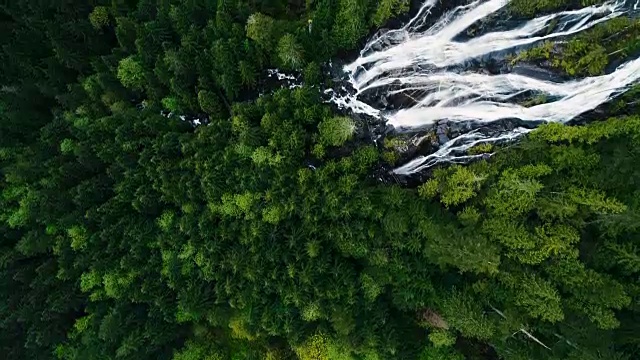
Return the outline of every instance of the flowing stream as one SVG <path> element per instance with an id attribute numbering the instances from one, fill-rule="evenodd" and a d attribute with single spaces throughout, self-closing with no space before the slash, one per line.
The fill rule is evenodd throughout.
<path id="1" fill-rule="evenodd" d="M 417 157 L 395 169 L 393 173 L 405 175 L 412 174 L 442 162 L 459 162 L 486 155 L 468 155 L 466 150 L 478 144 L 516 139 L 541 122 L 567 122 L 603 104 L 622 93 L 640 78 L 640 59 L 627 61 L 605 75 L 560 82 L 545 79 L 533 70 L 523 74 L 486 71 L 481 64 L 498 59 L 504 61 L 505 56 L 544 40 L 564 41 L 569 36 L 590 28 L 597 24 L 631 12 L 637 12 L 639 0 L 627 1 L 619 0 L 575 10 L 558 12 L 515 24 L 502 24 L 491 30 L 478 30 L 478 23 L 495 22 L 510 0 L 478 0 L 444 11 L 440 17 L 431 16 L 439 5 L 437 0 L 425 0 L 418 12 L 402 28 L 385 31 L 376 35 L 365 45 L 357 59 L 343 68 L 354 91 L 340 94 L 327 90 L 332 96 L 331 101 L 340 107 L 385 121 L 399 132 L 409 133 L 435 127 L 443 121 L 469 124 L 469 131 L 447 140 L 432 154 Z M 495 122 L 509 119 L 532 124 L 526 127 L 512 127 L 499 132 L 481 131 Z M 548 102 L 528 107 L 518 104 L 516 100 L 527 94 L 543 94 Z M 468 35 L 474 30 L 479 35 Z"/>

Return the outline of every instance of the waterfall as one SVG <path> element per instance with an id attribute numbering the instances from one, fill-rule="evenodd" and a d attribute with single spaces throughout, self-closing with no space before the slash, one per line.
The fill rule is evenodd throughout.
<path id="1" fill-rule="evenodd" d="M 506 55 L 544 40 L 562 41 L 566 37 L 581 32 L 607 20 L 626 14 L 638 7 L 638 3 L 617 0 L 576 10 L 564 11 L 537 17 L 505 30 L 503 26 L 466 39 L 467 30 L 482 21 L 493 21 L 508 4 L 508 0 L 474 1 L 451 9 L 436 19 L 430 19 L 438 0 L 425 0 L 418 12 L 402 28 L 385 31 L 375 36 L 365 45 L 357 59 L 344 67 L 354 92 L 346 95 L 332 94 L 332 101 L 339 107 L 385 120 L 399 132 L 412 132 L 434 126 L 440 121 L 475 123 L 475 130 L 446 141 L 435 153 L 411 160 L 393 171 L 398 174 L 412 174 L 441 162 L 459 162 L 484 155 L 467 155 L 465 151 L 476 144 L 516 139 L 531 130 L 527 128 L 517 128 L 498 134 L 488 135 L 480 131 L 483 125 L 505 119 L 516 119 L 534 122 L 567 122 L 588 111 L 592 110 L 623 92 L 640 78 L 640 59 L 630 60 L 605 75 L 560 82 L 512 73 L 493 74 L 470 65 L 484 59 L 503 59 Z M 527 107 L 516 103 L 517 96 L 530 93 L 544 94 L 549 102 Z M 378 101 L 371 101 L 371 96 L 382 91 L 386 97 L 409 99 L 396 108 L 382 107 Z"/>

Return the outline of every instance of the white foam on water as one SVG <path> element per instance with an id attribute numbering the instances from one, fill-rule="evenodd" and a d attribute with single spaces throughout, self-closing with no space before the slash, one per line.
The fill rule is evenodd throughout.
<path id="1" fill-rule="evenodd" d="M 485 136 L 477 131 L 473 131 L 462 135 L 446 143 L 439 149 L 435 152 L 426 156 L 421 156 L 414 159 L 394 170 L 394 173 L 402 175 L 408 175 L 433 166 L 440 163 L 463 163 L 473 159 L 483 158 L 491 154 L 486 154 L 460 155 L 465 151 L 479 144 L 512 141 L 533 130 L 520 127 L 510 132 L 493 137 Z"/>
<path id="2" fill-rule="evenodd" d="M 431 27 L 421 31 L 438 0 L 426 0 L 413 18 L 404 27 L 377 35 L 365 45 L 359 58 L 344 67 L 355 90 L 355 94 L 340 96 L 334 93 L 331 100 L 340 107 L 386 120 L 398 130 L 413 130 L 432 125 L 441 120 L 458 121 L 490 122 L 510 118 L 533 121 L 566 122 L 610 100 L 621 93 L 640 78 L 640 59 L 632 60 L 621 65 L 610 74 L 559 83 L 541 80 L 517 74 L 493 75 L 475 72 L 458 72 L 450 69 L 493 54 L 516 49 L 545 40 L 561 38 L 581 32 L 605 21 L 625 14 L 632 7 L 621 0 L 611 1 L 598 5 L 536 17 L 513 29 L 489 32 L 466 41 L 453 40 L 478 21 L 490 18 L 509 4 L 508 0 L 478 0 L 457 7 L 443 14 Z M 465 161 L 476 156 L 459 155 L 478 142 L 492 142 L 514 139 L 526 133 L 527 129 L 517 129 L 512 132 L 490 138 L 475 132 L 463 135 L 446 143 L 435 154 L 415 159 L 395 170 L 398 174 L 409 174 L 444 161 L 449 162 Z M 362 101 L 359 95 L 380 88 L 387 89 L 389 95 L 403 94 L 416 102 L 410 106 L 390 113 Z M 549 95 L 555 101 L 529 107 L 510 102 L 518 95 L 531 92 Z M 632 8 L 638 8 L 639 1 Z"/>
<path id="3" fill-rule="evenodd" d="M 333 89 L 328 89 L 323 92 L 326 94 L 331 94 L 332 96 L 329 101 L 337 105 L 341 109 L 349 109 L 355 113 L 365 114 L 371 116 L 375 118 L 380 118 L 381 114 L 380 110 L 376 109 L 362 101 L 358 99 L 356 95 L 351 94 L 341 95 L 337 95 Z"/>
<path id="4" fill-rule="evenodd" d="M 280 81 L 284 80 L 288 80 L 295 81 L 296 79 L 295 75 L 287 74 L 282 72 L 278 69 L 267 69 L 267 73 L 270 77 L 274 76 Z"/>

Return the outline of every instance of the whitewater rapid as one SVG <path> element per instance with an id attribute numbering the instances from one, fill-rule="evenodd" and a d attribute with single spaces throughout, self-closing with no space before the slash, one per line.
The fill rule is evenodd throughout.
<path id="1" fill-rule="evenodd" d="M 609 74 L 563 82 L 554 82 L 518 74 L 489 74 L 470 65 L 485 58 L 502 58 L 526 46 L 545 40 L 563 41 L 566 37 L 593 27 L 597 24 L 622 15 L 638 7 L 638 3 L 619 0 L 569 11 L 564 11 L 531 19 L 515 28 L 487 32 L 466 40 L 458 40 L 472 27 L 482 21 L 491 21 L 510 2 L 506 0 L 474 1 L 447 11 L 437 19 L 431 19 L 431 12 L 439 0 L 426 0 L 417 13 L 403 27 L 378 34 L 365 45 L 357 59 L 344 67 L 355 93 L 345 95 L 333 94 L 332 101 L 340 107 L 384 120 L 400 132 L 414 131 L 432 126 L 441 121 L 489 123 L 504 119 L 518 119 L 526 121 L 568 122 L 577 116 L 593 109 L 617 96 L 640 78 L 640 59 L 628 61 Z M 393 171 L 398 174 L 411 174 L 441 162 L 459 162 L 484 155 L 467 155 L 466 150 L 477 144 L 515 139 L 531 130 L 522 128 L 492 136 L 485 135 L 475 127 L 474 131 L 445 142 L 435 153 L 414 159 Z M 367 103 L 367 94 L 375 94 L 384 91 L 386 96 L 399 96 L 412 99 L 411 104 L 394 110 L 376 107 L 376 103 Z M 550 102 L 528 107 L 515 103 L 518 94 L 543 94 Z"/>

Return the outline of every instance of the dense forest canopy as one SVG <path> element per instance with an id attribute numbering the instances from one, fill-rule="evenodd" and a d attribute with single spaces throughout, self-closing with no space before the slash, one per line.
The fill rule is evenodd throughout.
<path id="1" fill-rule="evenodd" d="M 437 167 L 426 181 L 415 188 L 381 181 L 377 174 L 398 162 L 404 139 L 388 137 L 374 144 L 364 133 L 362 121 L 340 113 L 323 101 L 321 88 L 332 81 L 325 72 L 327 61 L 349 53 L 377 28 L 419 6 L 406 0 L 90 0 L 4 1 L 0 7 L 0 347 L 5 359 L 341 360 L 408 359 L 431 360 L 493 359 L 632 360 L 640 354 L 640 109 L 637 86 L 597 113 L 595 121 L 580 126 L 544 125 L 518 143 L 496 148 L 494 157 L 470 164 Z M 539 61 L 568 77 L 602 74 L 615 61 L 639 54 L 640 24 L 637 18 L 623 17 L 607 21 L 557 46 L 546 41 L 512 56 L 511 62 Z M 598 0 L 512 0 L 507 13 L 514 18 L 590 5 Z M 303 85 L 292 89 L 275 87 L 266 70 L 275 68 L 300 74 Z M 206 119 L 206 125 L 194 126 L 193 118 Z"/>

